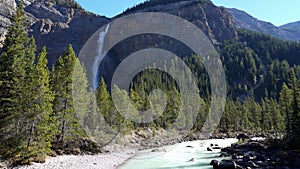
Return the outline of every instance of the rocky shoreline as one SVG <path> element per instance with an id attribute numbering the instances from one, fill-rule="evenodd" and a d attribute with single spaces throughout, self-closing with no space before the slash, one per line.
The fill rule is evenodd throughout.
<path id="1" fill-rule="evenodd" d="M 250 138 L 259 137 L 267 137 L 271 135 L 272 134 L 254 133 L 249 133 L 227 132 L 225 133 L 217 132 L 213 134 L 208 134 L 204 132 L 177 133 L 177 132 L 172 133 L 168 133 L 168 132 L 162 129 L 161 129 L 157 131 L 153 131 L 149 128 L 144 130 L 138 131 L 132 131 L 131 134 L 124 139 L 123 142 L 127 142 L 123 145 L 127 146 L 134 147 L 140 150 L 155 148 L 158 148 L 164 146 L 172 145 L 184 142 L 200 140 L 213 139 L 217 139 L 236 138 L 240 135 L 243 134 L 248 135 L 246 136 Z"/>
<path id="2" fill-rule="evenodd" d="M 220 161 L 214 160 L 211 161 L 211 165 L 213 165 L 214 169 L 250 169 L 254 168 L 265 169 L 295 169 L 299 168 L 300 164 L 300 152 L 295 150 L 286 151 L 288 150 L 283 150 L 279 147 L 269 147 L 266 143 L 266 141 L 256 141 L 251 139 L 247 142 L 234 144 L 230 147 L 224 148 L 220 151 L 222 152 L 221 157 L 230 157 L 230 160 L 224 160 Z"/>

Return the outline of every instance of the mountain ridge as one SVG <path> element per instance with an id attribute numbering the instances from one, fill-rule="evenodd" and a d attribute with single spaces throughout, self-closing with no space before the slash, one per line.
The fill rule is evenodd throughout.
<path id="1" fill-rule="evenodd" d="M 47 46 L 49 65 L 54 64 L 59 56 L 62 55 L 68 44 L 72 44 L 77 55 L 90 36 L 98 30 L 98 29 L 118 17 L 108 18 L 87 12 L 77 6 L 62 5 L 66 0 L 59 0 L 61 4 L 52 3 L 57 0 L 51 0 L 50 2 L 43 0 L 22 0 L 29 25 L 29 34 L 35 37 L 38 49 L 39 51 L 43 46 Z M 231 16 L 222 8 L 217 7 L 208 0 L 193 0 L 189 1 L 183 0 L 176 0 L 175 2 L 168 0 L 161 1 L 153 0 L 145 3 L 158 3 L 158 5 L 150 6 L 141 10 L 143 12 L 152 12 L 154 11 L 172 14 L 183 18 L 193 23 L 203 31 L 211 40 L 215 44 L 221 43 L 225 40 L 230 41 L 238 39 L 237 31 L 233 23 Z M 7 28 L 10 23 L 10 18 L 15 10 L 16 6 L 16 0 L 0 1 L 1 6 L 8 6 L 8 8 L 0 8 L 0 22 L 5 24 L 0 25 L 1 40 L 3 42 Z M 124 16 L 130 13 L 123 13 Z M 164 5 L 160 3 L 167 3 Z"/>
<path id="2" fill-rule="evenodd" d="M 295 21 L 297 22 L 288 23 L 281 26 L 278 28 L 290 31 L 296 32 L 300 34 L 300 21 Z"/>
<path id="3" fill-rule="evenodd" d="M 117 18 L 126 15 L 143 12 L 161 12 L 171 14 L 180 17 L 189 21 L 195 25 L 203 31 L 211 40 L 214 45 L 218 44 L 223 43 L 224 40 L 230 41 L 238 39 L 237 31 L 234 25 L 231 17 L 224 8 L 215 6 L 210 0 L 177 0 L 173 1 L 169 0 L 150 0 L 140 4 L 128 9 L 114 18 Z"/>
<path id="4" fill-rule="evenodd" d="M 269 22 L 263 21 L 256 18 L 252 16 L 246 12 L 238 9 L 232 8 L 227 8 L 226 10 L 233 16 L 234 22 L 237 28 L 240 28 L 250 30 L 261 33 L 271 35 L 271 36 L 279 38 L 283 40 L 298 41 L 300 41 L 300 21 L 293 23 L 289 23 L 278 27 Z"/>
<path id="5" fill-rule="evenodd" d="M 126 15 L 142 12 L 162 12 L 178 16 L 191 22 L 203 31 L 209 37 L 213 44 L 217 45 L 227 41 L 233 41 L 238 40 L 237 28 L 244 28 L 267 34 L 270 34 L 285 40 L 294 40 L 295 36 L 300 41 L 300 31 L 291 30 L 295 24 L 287 24 L 279 28 L 270 23 L 261 21 L 244 12 L 240 12 L 240 17 L 229 9 L 215 6 L 210 0 L 177 0 L 173 1 L 169 0 L 151 0 L 135 6 L 112 18 L 109 18 L 88 12 L 83 9 L 74 1 L 59 0 L 22 0 L 27 18 L 28 22 L 28 30 L 29 34 L 35 37 L 38 49 L 39 51 L 43 46 L 47 46 L 48 52 L 48 58 L 50 66 L 54 64 L 59 56 L 63 54 L 69 43 L 72 44 L 77 55 L 89 37 L 93 34 L 101 27 L 113 20 Z M 7 29 L 10 24 L 10 20 L 16 8 L 16 4 L 17 0 L 9 0 L 5 1 L 1 1 L 0 14 L 0 46 L 4 41 Z M 247 16 L 249 21 L 253 21 L 248 23 L 244 20 L 238 19 L 242 16 Z"/>

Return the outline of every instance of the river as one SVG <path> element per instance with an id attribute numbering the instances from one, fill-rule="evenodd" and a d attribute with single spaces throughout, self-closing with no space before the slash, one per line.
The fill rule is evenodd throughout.
<path id="1" fill-rule="evenodd" d="M 153 150 L 146 150 L 138 152 L 135 157 L 129 160 L 123 165 L 119 169 L 197 169 L 212 169 L 212 166 L 209 165 L 210 161 L 214 159 L 219 160 L 225 159 L 219 157 L 220 153 L 220 150 L 207 151 L 207 147 L 210 147 L 211 144 L 217 144 L 221 147 L 227 147 L 239 140 L 231 138 L 229 139 L 219 139 L 203 140 L 187 142 L 180 143 L 176 145 L 159 148 L 162 152 L 150 152 Z"/>

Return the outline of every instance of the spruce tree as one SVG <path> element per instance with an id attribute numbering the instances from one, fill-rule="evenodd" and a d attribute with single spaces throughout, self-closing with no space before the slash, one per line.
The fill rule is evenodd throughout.
<path id="1" fill-rule="evenodd" d="M 33 116 L 31 121 L 30 132 L 30 136 L 28 140 L 28 153 L 32 156 L 40 160 L 45 160 L 46 155 L 51 152 L 51 142 L 53 138 L 57 131 L 55 128 L 55 121 L 54 117 L 51 117 L 52 111 L 52 102 L 54 98 L 53 92 L 50 90 L 50 86 L 49 82 L 50 80 L 48 66 L 47 68 L 48 62 L 46 58 L 47 54 L 45 46 L 40 53 L 37 58 L 37 63 L 34 68 L 34 84 L 32 84 L 34 96 L 32 101 L 33 103 Z"/>
<path id="2" fill-rule="evenodd" d="M 86 74 L 86 70 L 84 66 L 84 64 L 83 66 L 77 58 L 75 64 L 74 68 L 72 84 L 72 93 L 74 105 L 75 110 L 79 120 L 82 125 L 84 121 L 84 118 L 86 115 L 88 111 L 88 106 L 90 103 L 89 99 L 88 82 Z"/>
<path id="3" fill-rule="evenodd" d="M 294 134 L 298 134 L 299 128 L 298 123 L 299 125 L 299 114 L 300 108 L 299 101 L 300 97 L 298 82 L 295 74 L 294 69 L 292 69 L 290 75 L 289 81 L 289 85 L 291 89 L 292 102 L 291 103 L 292 112 L 291 119 L 291 129 Z"/>
<path id="4" fill-rule="evenodd" d="M 291 92 L 290 90 L 285 83 L 282 85 L 282 89 L 280 93 L 279 103 L 281 107 L 281 110 L 285 116 L 286 126 L 286 132 L 288 137 L 290 136 L 291 132 L 291 104 L 292 100 L 291 96 Z"/>
<path id="5" fill-rule="evenodd" d="M 57 119 L 58 123 L 58 129 L 59 133 L 55 141 L 55 145 L 59 148 L 64 148 L 67 143 L 71 142 L 76 143 L 84 134 L 76 115 L 72 93 L 73 83 L 73 77 L 74 69 L 77 58 L 73 49 L 70 44 L 64 55 L 58 59 L 56 66 L 52 73 L 51 78 L 52 76 L 51 83 L 52 89 L 55 94 L 55 98 L 53 103 L 53 107 L 54 115 Z"/>
<path id="6" fill-rule="evenodd" d="M 97 92 L 96 94 L 97 98 L 97 102 L 99 109 L 100 112 L 109 124 L 111 124 L 113 123 L 111 115 L 112 108 L 112 104 L 111 97 L 107 89 L 107 87 L 103 77 L 101 77 L 100 82 L 100 84 L 98 88 L 97 87 Z"/>
<path id="7" fill-rule="evenodd" d="M 97 103 L 97 101 L 96 97 L 92 88 L 91 87 L 88 91 L 88 102 L 87 112 L 84 117 L 83 122 L 83 127 L 85 131 L 88 135 L 94 135 L 96 134 L 96 130 L 100 128 L 101 125 L 102 127 L 105 121 L 104 118 L 99 117 L 99 114 L 97 113 L 100 113 Z"/>
<path id="8" fill-rule="evenodd" d="M 11 156 L 19 156 L 18 153 L 22 151 L 26 139 L 24 137 L 24 126 L 22 126 L 24 123 L 26 115 L 26 112 L 23 112 L 24 104 L 23 105 L 27 90 L 24 89 L 25 83 L 27 66 L 31 66 L 28 57 L 32 57 L 33 49 L 28 49 L 34 46 L 33 44 L 31 47 L 27 32 L 24 30 L 26 29 L 25 18 L 22 3 L 20 2 L 17 9 L 16 13 L 12 19 L 12 23 L 9 28 L 5 41 L 2 54 L 0 58 L 0 127 L 0 135 L 1 139 L 0 148 L 4 155 Z"/>
<path id="9" fill-rule="evenodd" d="M 33 133 L 35 126 L 35 121 L 34 119 L 36 114 L 35 113 L 35 101 L 39 91 L 36 90 L 36 86 L 35 86 L 37 83 L 35 75 L 35 68 L 34 64 L 35 58 L 36 47 L 34 38 L 33 37 L 29 39 L 25 52 L 24 64 L 25 70 L 25 75 L 24 80 L 22 84 L 23 92 L 23 98 L 20 103 L 20 104 L 22 108 L 20 113 L 21 113 L 24 119 L 25 119 L 22 124 L 24 130 L 23 132 L 26 139 L 27 144 L 26 147 L 28 147 L 31 141 L 34 136 Z"/>
<path id="10" fill-rule="evenodd" d="M 132 103 L 128 102 L 130 101 L 126 99 L 127 91 L 124 90 L 119 88 L 117 85 L 114 85 L 113 90 L 112 88 L 112 93 L 116 98 L 120 98 L 117 100 L 115 100 L 114 105 L 118 105 L 118 110 L 116 107 L 111 113 L 111 115 L 109 121 L 110 119 L 113 123 L 111 124 L 114 129 L 120 131 L 125 131 L 124 119 L 122 115 L 120 114 L 128 114 L 132 115 L 133 114 L 137 114 L 136 111 L 128 109 L 131 107 L 129 105 Z M 99 106 L 101 106 L 100 104 Z"/>

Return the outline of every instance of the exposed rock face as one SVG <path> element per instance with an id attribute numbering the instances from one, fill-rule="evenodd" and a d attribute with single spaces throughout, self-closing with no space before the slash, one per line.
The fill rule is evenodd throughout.
<path id="1" fill-rule="evenodd" d="M 54 64 L 59 56 L 62 55 L 68 44 L 72 44 L 75 51 L 78 54 L 86 41 L 90 36 L 102 26 L 108 23 L 111 19 L 86 12 L 68 5 L 58 5 L 53 3 L 49 3 L 48 0 L 23 0 L 29 27 L 29 34 L 34 36 L 39 50 L 44 46 L 47 46 L 49 65 Z M 225 40 L 232 40 L 237 39 L 237 32 L 230 14 L 228 14 L 224 8 L 219 8 L 215 6 L 208 0 L 178 0 L 174 1 L 164 0 L 163 1 L 151 0 L 149 6 L 146 1 L 146 5 L 139 6 L 139 8 L 133 8 L 129 11 L 122 14 L 119 16 L 140 12 L 147 12 L 152 11 L 163 12 L 179 16 L 193 23 L 201 29 L 211 40 L 215 44 L 221 43 Z M 0 0 L 0 41 L 3 42 L 8 27 L 10 23 L 10 19 L 16 8 L 16 0 Z M 124 44 L 122 48 L 128 51 L 132 48 L 136 48 L 135 44 L 139 44 L 140 40 L 136 39 L 136 43 L 133 38 L 132 42 L 134 42 L 128 49 L 128 45 Z M 57 0 L 52 0 L 49 2 L 54 2 Z M 184 54 L 189 53 L 185 51 Z"/>
<path id="2" fill-rule="evenodd" d="M 23 0 L 24 4 L 24 9 L 26 13 L 27 18 L 29 27 L 29 34 L 35 37 L 38 49 L 40 49 L 44 46 L 47 46 L 49 65 L 54 64 L 59 56 L 63 54 L 64 50 L 67 48 L 68 44 L 72 44 L 75 51 L 78 54 L 80 50 L 88 38 L 98 29 L 102 26 L 109 22 L 110 19 L 100 16 L 86 12 L 80 9 L 76 9 L 65 5 L 58 5 L 42 0 Z M 5 34 L 10 23 L 10 19 L 16 9 L 16 0 L 1 0 L 0 3 L 1 6 L 0 11 L 0 40 L 4 41 Z"/>
<path id="3" fill-rule="evenodd" d="M 300 21 L 298 22 L 288 24 L 278 27 L 268 22 L 262 21 L 255 18 L 243 11 L 242 11 L 235 9 L 227 9 L 228 12 L 232 14 L 234 21 L 235 24 L 237 28 L 241 28 L 258 32 L 265 34 L 269 34 L 275 37 L 285 40 L 300 41 Z"/>
<path id="4" fill-rule="evenodd" d="M 201 29 L 212 41 L 214 44 L 221 43 L 225 40 L 231 41 L 238 38 L 236 29 L 232 18 L 230 14 L 223 8 L 216 7 L 213 3 L 208 0 L 184 0 L 180 1 L 176 0 L 175 1 L 167 0 L 162 1 L 152 0 L 136 7 L 128 10 L 123 13 L 117 17 L 134 13 L 147 12 L 160 12 L 172 14 L 178 16 L 187 20 L 191 22 Z"/>
<path id="5" fill-rule="evenodd" d="M 2 47 L 2 45 L 5 39 L 5 37 L 7 30 L 8 27 L 11 23 L 10 18 L 12 17 L 13 13 L 14 12 L 16 8 L 16 4 L 15 1 L 11 0 L 1 0 L 0 2 L 1 6 L 0 11 L 0 47 Z"/>

